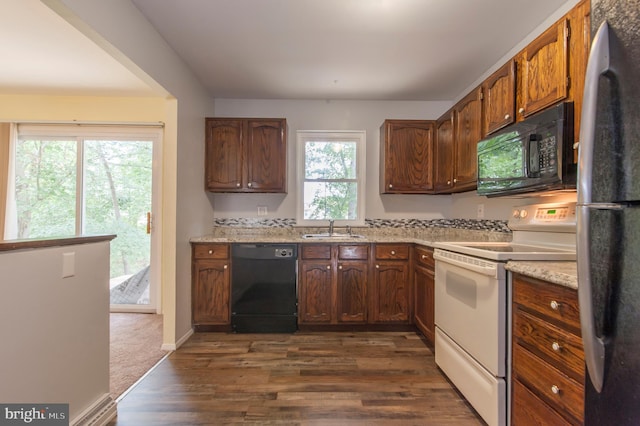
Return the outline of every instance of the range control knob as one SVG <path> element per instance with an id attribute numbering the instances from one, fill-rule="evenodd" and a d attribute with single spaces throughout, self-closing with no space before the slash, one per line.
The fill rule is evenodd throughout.
<path id="1" fill-rule="evenodd" d="M 520 210 L 516 209 L 514 209 L 512 214 L 513 218 L 517 218 L 516 219 L 520 217 Z"/>
<path id="2" fill-rule="evenodd" d="M 524 218 L 523 219 L 527 217 L 528 213 L 528 211 L 523 209 L 523 210 L 520 211 L 520 218 Z"/>

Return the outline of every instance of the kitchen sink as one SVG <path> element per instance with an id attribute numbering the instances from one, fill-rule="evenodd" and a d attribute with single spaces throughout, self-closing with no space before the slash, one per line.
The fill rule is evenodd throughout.
<path id="1" fill-rule="evenodd" d="M 364 236 L 359 234 L 339 233 L 333 232 L 335 233 L 330 233 L 326 233 L 304 234 L 301 238 L 308 239 L 350 239 L 365 238 Z"/>

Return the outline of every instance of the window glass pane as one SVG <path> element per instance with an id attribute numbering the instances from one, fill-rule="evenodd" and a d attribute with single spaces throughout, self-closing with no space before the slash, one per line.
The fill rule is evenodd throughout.
<path id="1" fill-rule="evenodd" d="M 327 142 L 309 141 L 305 143 L 305 179 L 356 179 L 356 142 L 341 141 L 333 142 Z"/>
<path id="2" fill-rule="evenodd" d="M 355 220 L 357 217 L 357 182 L 304 182 L 304 219 L 309 220 L 327 220 L 331 219 L 340 220 Z"/>
<path id="3" fill-rule="evenodd" d="M 146 233 L 146 214 L 151 211 L 152 179 L 152 141 L 128 141 L 86 140 L 84 147 L 84 216 L 83 225 L 85 234 L 118 234 L 111 244 L 111 278 L 132 275 L 148 267 L 150 250 L 150 235 Z"/>
<path id="4" fill-rule="evenodd" d="M 19 140 L 16 144 L 15 193 L 18 222 L 17 238 L 37 238 L 75 236 L 76 178 L 76 160 L 77 144 L 75 140 L 70 141 L 54 140 Z"/>

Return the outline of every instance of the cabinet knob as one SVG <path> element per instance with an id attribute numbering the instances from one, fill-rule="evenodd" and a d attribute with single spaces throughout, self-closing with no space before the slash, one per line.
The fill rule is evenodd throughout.
<path id="1" fill-rule="evenodd" d="M 342 270 L 344 268 L 342 267 L 344 266 L 340 265 L 339 264 L 338 269 Z"/>
<path id="2" fill-rule="evenodd" d="M 557 352 L 559 352 L 561 348 L 560 344 L 556 342 L 553 342 L 552 345 L 552 349 Z"/>
<path id="3" fill-rule="evenodd" d="M 238 187 L 238 188 L 242 185 L 239 183 L 240 182 L 236 183 L 236 187 Z"/>
<path id="4" fill-rule="evenodd" d="M 553 299 L 550 303 L 551 310 L 552 309 L 557 311 L 559 309 L 560 305 L 561 304 L 554 300 Z"/>
<path id="5" fill-rule="evenodd" d="M 377 264 L 375 265 L 376 269 L 379 269 L 379 265 Z"/>
<path id="6" fill-rule="evenodd" d="M 208 254 L 211 254 L 209 255 L 213 254 L 213 250 L 208 250 Z"/>
<path id="7" fill-rule="evenodd" d="M 331 269 L 331 267 L 332 266 L 328 265 L 326 267 L 327 270 Z"/>
<path id="8" fill-rule="evenodd" d="M 524 114 L 525 110 L 525 109 L 521 107 L 521 109 L 520 107 L 518 111 L 520 114 Z"/>
<path id="9" fill-rule="evenodd" d="M 506 114 L 504 117 L 505 120 L 509 120 L 510 118 L 510 114 Z"/>
<path id="10" fill-rule="evenodd" d="M 394 185 L 390 184 L 389 183 L 388 188 L 392 189 L 390 188 L 393 188 L 393 186 Z"/>
<path id="11" fill-rule="evenodd" d="M 421 254 L 421 259 L 423 259 L 423 260 L 427 258 L 427 256 L 423 254 L 422 256 Z"/>
<path id="12" fill-rule="evenodd" d="M 457 183 L 457 178 L 454 178 L 453 181 L 455 183 Z"/>
<path id="13" fill-rule="evenodd" d="M 390 254 L 395 256 L 396 255 L 396 251 L 394 250 L 393 250 L 390 252 L 392 253 Z"/>
<path id="14" fill-rule="evenodd" d="M 556 385 L 552 385 L 551 388 L 552 393 L 557 395 L 558 394 L 560 393 L 560 390 L 558 386 Z"/>
<path id="15" fill-rule="evenodd" d="M 247 185 L 248 187 L 252 187 L 252 183 L 250 181 Z"/>
<path id="16" fill-rule="evenodd" d="M 448 180 L 447 183 L 447 185 L 451 185 L 451 180 Z"/>
<path id="17" fill-rule="evenodd" d="M 226 270 L 227 268 L 228 270 L 228 265 L 225 264 L 223 268 Z"/>

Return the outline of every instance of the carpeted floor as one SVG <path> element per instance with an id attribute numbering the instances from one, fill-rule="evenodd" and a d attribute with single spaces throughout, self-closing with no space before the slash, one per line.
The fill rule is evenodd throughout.
<path id="1" fill-rule="evenodd" d="M 115 399 L 130 387 L 163 357 L 168 352 L 161 350 L 162 340 L 162 315 L 133 313 L 110 313 L 110 395 Z"/>

